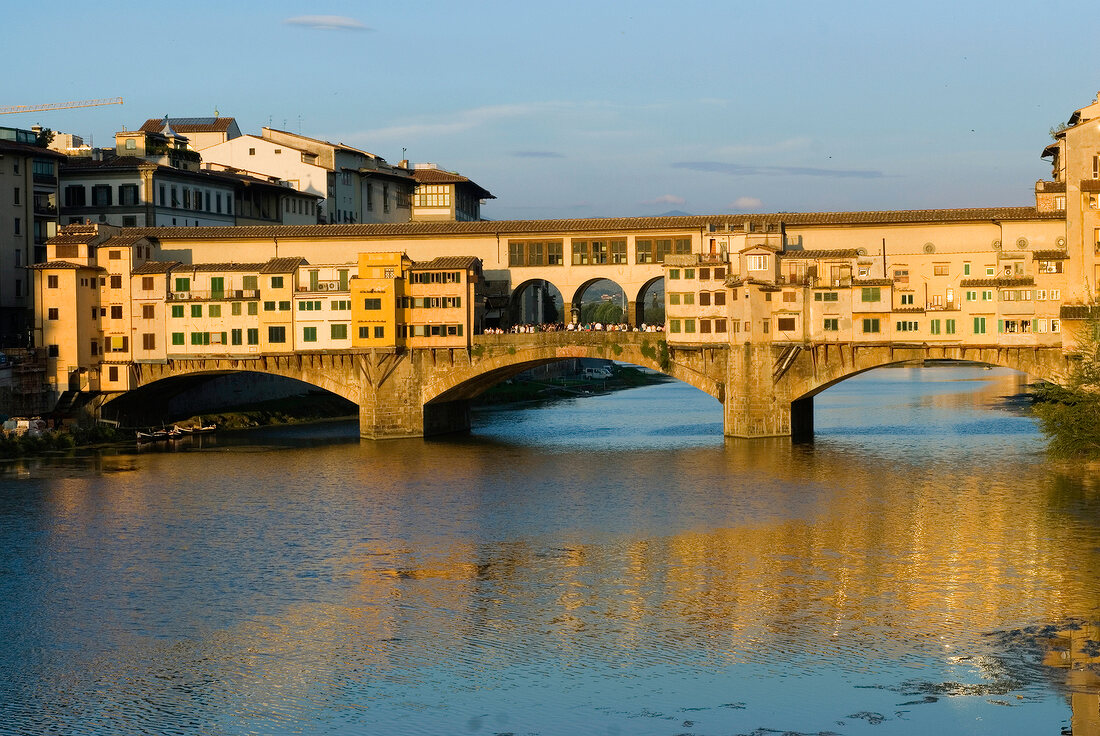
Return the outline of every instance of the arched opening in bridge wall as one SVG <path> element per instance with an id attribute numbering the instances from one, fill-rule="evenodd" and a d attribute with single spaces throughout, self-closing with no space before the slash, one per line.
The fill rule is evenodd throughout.
<path id="1" fill-rule="evenodd" d="M 665 321 L 665 285 L 664 276 L 651 279 L 645 283 L 639 290 L 635 300 L 635 324 L 658 325 L 663 325 Z"/>
<path id="2" fill-rule="evenodd" d="M 511 325 L 534 325 L 564 323 L 568 320 L 563 297 L 559 289 L 549 281 L 538 279 L 522 282 L 513 292 L 510 301 L 508 319 Z"/>
<path id="3" fill-rule="evenodd" d="M 352 416 L 358 411 L 355 403 L 309 383 L 283 376 L 258 372 L 240 371 L 195 373 L 165 378 L 127 392 L 104 403 L 99 412 L 102 418 L 121 422 L 122 426 L 145 427 L 167 425 L 198 415 L 218 414 L 249 409 L 298 416 Z"/>
<path id="4" fill-rule="evenodd" d="M 1029 376 L 1017 368 L 1001 364 L 959 360 L 904 360 L 860 368 L 828 380 L 795 398 L 791 403 L 791 428 L 793 437 L 807 439 L 815 434 L 841 432 L 854 427 L 856 433 L 903 437 L 934 432 L 946 434 L 966 434 L 968 430 L 964 420 L 958 417 L 967 410 L 985 411 L 1014 404 L 1013 398 L 1026 393 Z M 988 426 L 990 421 L 977 419 L 976 424 Z"/>
<path id="5" fill-rule="evenodd" d="M 572 301 L 572 315 L 577 323 L 586 324 L 594 323 L 607 324 L 629 323 L 628 302 L 625 290 L 612 280 L 604 278 L 590 280 L 581 285 L 574 294 Z"/>

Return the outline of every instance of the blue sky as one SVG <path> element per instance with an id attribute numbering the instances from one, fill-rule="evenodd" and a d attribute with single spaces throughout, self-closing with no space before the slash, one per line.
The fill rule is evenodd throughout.
<path id="1" fill-rule="evenodd" d="M 491 219 L 653 215 L 677 209 L 691 214 L 1033 205 L 1032 183 L 1050 172 L 1038 154 L 1049 139 L 1047 130 L 1093 99 L 1100 85 L 1092 19 L 1074 22 L 1052 8 L 1037 12 L 1005 3 L 788 2 L 775 4 L 719 2 L 456 2 L 307 4 L 299 2 L 80 3 L 17 4 L 4 10 L 8 41 L 0 53 L 8 73 L 0 106 L 122 96 L 122 106 L 1 116 L 0 124 L 27 127 L 35 123 L 109 144 L 115 131 L 138 126 L 149 117 L 232 115 L 245 133 L 268 125 L 364 148 L 388 160 L 432 161 L 470 177 L 498 196 L 482 212 Z"/>

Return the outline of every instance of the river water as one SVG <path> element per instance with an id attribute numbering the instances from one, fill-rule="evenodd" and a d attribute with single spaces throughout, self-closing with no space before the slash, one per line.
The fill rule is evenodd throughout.
<path id="1" fill-rule="evenodd" d="M 1008 371 L 946 366 L 876 370 L 842 383 L 816 398 L 815 442 L 725 440 L 718 402 L 682 384 L 670 383 L 528 409 L 479 412 L 471 435 L 455 439 L 360 442 L 350 422 L 222 434 L 201 446 L 0 465 L 0 734 L 132 734 L 899 734 L 1100 734 L 1097 679 L 1100 606 L 1100 497 L 1092 467 L 1048 462 L 1036 423 L 1001 398 L 1020 391 L 1020 378 Z"/>

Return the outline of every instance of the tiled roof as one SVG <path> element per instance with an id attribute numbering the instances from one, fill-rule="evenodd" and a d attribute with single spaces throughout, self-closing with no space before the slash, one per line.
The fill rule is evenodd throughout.
<path id="1" fill-rule="evenodd" d="M 67 157 L 61 166 L 62 171 L 82 169 L 122 169 L 144 167 L 154 168 L 159 165 L 135 156 L 117 156 L 97 161 L 87 157 Z"/>
<path id="2" fill-rule="evenodd" d="M 1022 277 L 1010 277 L 975 279 L 963 279 L 959 282 L 961 287 L 998 287 L 1029 286 L 1034 285 L 1034 278 L 1030 276 Z"/>
<path id="3" fill-rule="evenodd" d="M 225 132 L 235 123 L 235 119 L 231 117 L 187 117 L 183 118 L 169 118 L 168 123 L 173 130 L 184 133 L 193 132 Z M 165 121 L 162 117 L 157 119 L 148 119 L 138 130 L 145 132 L 159 132 L 163 130 Z"/>
<path id="4" fill-rule="evenodd" d="M 227 263 L 208 263 L 188 264 L 178 263 L 169 270 L 177 270 L 191 272 L 261 272 L 266 263 L 243 263 L 229 262 Z"/>
<path id="5" fill-rule="evenodd" d="M 480 191 L 479 198 L 486 199 L 496 199 L 490 192 L 466 177 L 456 173 L 436 168 L 417 168 L 412 171 L 413 179 L 419 184 L 429 184 L 468 183 Z"/>
<path id="6" fill-rule="evenodd" d="M 1095 316 L 1100 317 L 1100 307 L 1092 307 L 1089 305 L 1062 305 L 1060 308 L 1060 317 L 1064 319 L 1087 319 L 1091 316 Z"/>
<path id="7" fill-rule="evenodd" d="M 853 279 L 852 283 L 853 287 L 863 287 L 886 286 L 890 286 L 894 285 L 894 281 L 892 279 L 884 278 L 879 278 L 877 279 Z"/>
<path id="8" fill-rule="evenodd" d="M 92 266 L 79 264 L 67 261 L 50 261 L 50 262 L 34 264 L 26 268 L 37 270 L 58 269 L 86 269 L 98 271 L 104 271 L 105 269 L 99 266 Z"/>
<path id="9" fill-rule="evenodd" d="M 728 287 L 737 287 L 743 285 L 758 285 L 765 291 L 779 291 L 781 288 L 772 282 L 758 279 L 751 277 L 742 277 L 738 276 L 727 279 L 724 284 Z"/>
<path id="10" fill-rule="evenodd" d="M 148 261 L 132 269 L 131 275 L 142 275 L 161 274 L 169 272 L 179 266 L 184 265 L 180 262 L 176 261 Z"/>
<path id="11" fill-rule="evenodd" d="M 794 250 L 788 250 L 778 253 L 778 257 L 785 260 L 796 259 L 815 260 L 845 258 L 855 258 L 866 254 L 865 249 L 835 249 L 831 250 L 806 250 L 802 251 Z"/>
<path id="12" fill-rule="evenodd" d="M 0 140 L 0 153 L 15 153 L 27 155 L 58 159 L 65 159 L 66 156 L 56 151 L 30 144 L 18 143 L 14 141 L 6 140 Z"/>
<path id="13" fill-rule="evenodd" d="M 705 230 L 711 225 L 742 225 L 746 222 L 772 222 L 795 226 L 954 222 L 1006 220 L 1064 220 L 1064 212 L 1038 212 L 1034 207 L 1005 207 L 997 208 L 863 212 L 780 213 L 761 215 L 730 215 L 492 221 L 452 222 L 417 222 L 338 225 L 189 227 L 138 229 L 165 239 L 239 238 L 244 239 L 339 237 L 425 237 L 443 235 L 511 235 L 608 232 L 619 230 L 652 231 Z"/>
<path id="14" fill-rule="evenodd" d="M 443 270 L 468 269 L 480 263 L 480 259 L 472 256 L 446 256 L 442 257 L 438 257 L 430 261 L 422 262 L 413 262 L 409 269 L 413 270 Z"/>
<path id="15" fill-rule="evenodd" d="M 1036 182 L 1035 189 L 1036 192 L 1049 192 L 1053 193 L 1064 192 L 1066 191 L 1066 186 L 1065 182 L 1060 182 L 1040 180 Z"/>
<path id="16" fill-rule="evenodd" d="M 285 257 L 283 258 L 273 258 L 263 265 L 259 272 L 264 273 L 291 273 L 297 270 L 298 266 L 309 263 L 306 259 L 301 257 Z"/>
<path id="17" fill-rule="evenodd" d="M 156 242 L 156 238 L 127 231 L 121 234 L 112 236 L 99 247 L 128 247 L 145 240 Z"/>
<path id="18" fill-rule="evenodd" d="M 1033 260 L 1053 261 L 1051 260 L 1068 260 L 1069 257 L 1067 252 L 1062 250 L 1042 250 L 1032 252 Z"/>
<path id="19" fill-rule="evenodd" d="M 1100 192 L 1100 179 L 1083 179 L 1080 184 L 1080 190 L 1083 192 Z"/>
<path id="20" fill-rule="evenodd" d="M 48 239 L 47 243 L 52 245 L 55 244 L 60 245 L 83 244 L 87 243 L 97 237 L 97 233 L 93 232 L 85 233 L 63 233 Z"/>

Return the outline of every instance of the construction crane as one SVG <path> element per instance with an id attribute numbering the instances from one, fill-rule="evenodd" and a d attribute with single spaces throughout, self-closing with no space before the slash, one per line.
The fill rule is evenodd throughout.
<path id="1" fill-rule="evenodd" d="M 119 97 L 98 99 L 34 105 L 24 105 L 0 107 L 0 115 L 66 109 L 123 104 L 123 98 Z"/>

